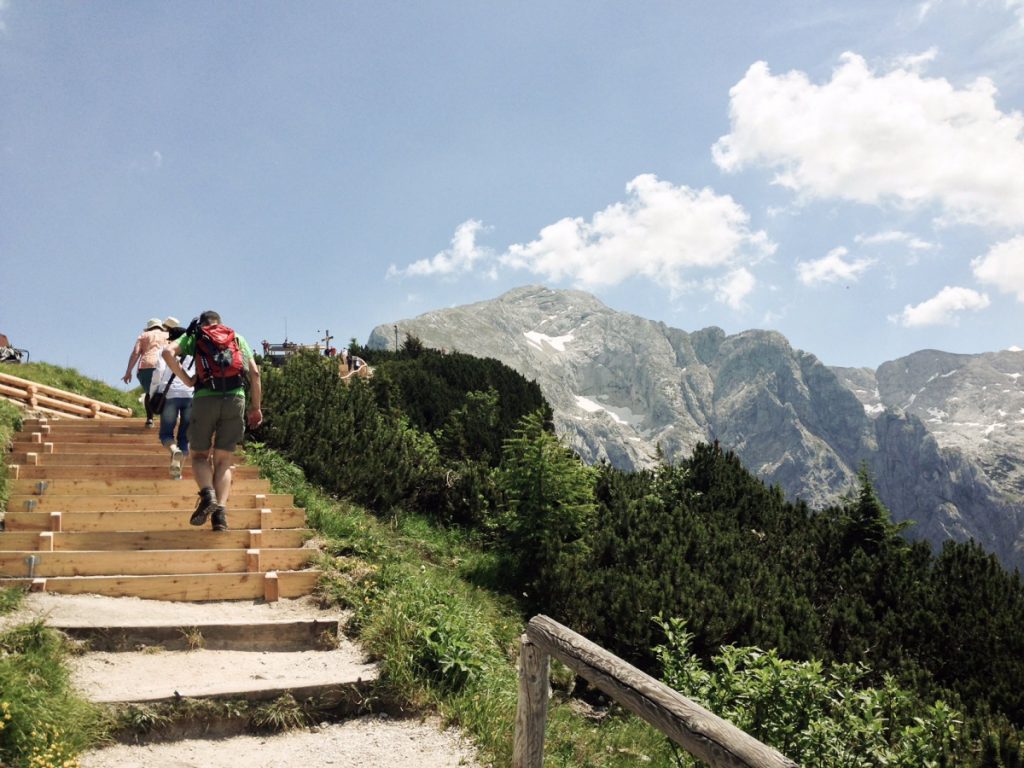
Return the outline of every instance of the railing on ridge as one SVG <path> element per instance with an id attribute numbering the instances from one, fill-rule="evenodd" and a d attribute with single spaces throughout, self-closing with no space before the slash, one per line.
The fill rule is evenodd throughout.
<path id="1" fill-rule="evenodd" d="M 82 418 L 127 418 L 133 414 L 129 409 L 107 403 L 63 390 L 16 377 L 0 372 L 0 395 L 33 408 L 67 416 Z"/>
<path id="2" fill-rule="evenodd" d="M 714 768 L 798 768 L 796 763 L 738 728 L 580 635 L 546 616 L 539 615 L 531 619 L 521 640 L 518 705 L 515 726 L 513 768 L 542 768 L 544 737 L 549 695 L 549 660 L 553 657 L 659 730 L 691 754 Z"/>

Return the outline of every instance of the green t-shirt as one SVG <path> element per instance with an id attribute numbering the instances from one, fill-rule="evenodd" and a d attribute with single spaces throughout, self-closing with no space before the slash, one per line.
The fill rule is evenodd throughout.
<path id="1" fill-rule="evenodd" d="M 227 390 L 223 392 L 197 387 L 194 392 L 193 398 L 215 396 L 244 395 L 244 387 L 239 387 Z M 253 358 L 253 352 L 244 337 L 236 333 L 243 360 L 243 376 L 247 376 L 248 365 Z M 195 337 L 191 335 L 183 335 L 177 341 L 181 356 L 195 355 Z M 196 366 L 196 373 L 200 372 L 198 360 Z"/>

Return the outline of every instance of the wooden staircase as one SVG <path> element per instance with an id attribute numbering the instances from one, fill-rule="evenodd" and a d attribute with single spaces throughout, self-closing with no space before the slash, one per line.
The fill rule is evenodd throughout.
<path id="1" fill-rule="evenodd" d="M 188 521 L 198 497 L 187 460 L 181 480 L 169 480 L 169 452 L 159 444 L 156 430 L 144 428 L 142 419 L 44 419 L 26 419 L 7 457 L 10 494 L 0 540 L 0 586 L 29 585 L 32 591 L 87 593 L 178 601 L 196 601 L 262 599 L 268 602 L 310 594 L 320 574 L 309 565 L 317 550 L 303 545 L 312 534 L 305 526 L 305 511 L 294 507 L 291 495 L 270 494 L 269 483 L 238 458 L 227 513 L 230 530 L 219 532 L 191 526 Z"/>

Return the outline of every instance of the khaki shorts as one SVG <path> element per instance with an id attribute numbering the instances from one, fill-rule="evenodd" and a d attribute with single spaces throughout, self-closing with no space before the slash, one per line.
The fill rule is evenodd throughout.
<path id="1" fill-rule="evenodd" d="M 188 431 L 188 440 L 192 451 L 205 452 L 209 451 L 212 444 L 215 449 L 233 452 L 244 435 L 244 421 L 245 399 L 243 395 L 215 396 L 193 397 L 192 410 Z"/>

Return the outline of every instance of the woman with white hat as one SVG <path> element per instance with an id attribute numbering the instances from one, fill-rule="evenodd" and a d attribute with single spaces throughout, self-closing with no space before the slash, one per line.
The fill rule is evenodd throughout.
<path id="1" fill-rule="evenodd" d="M 149 394 L 150 385 L 161 347 L 168 342 L 168 334 L 159 318 L 152 318 L 147 321 L 144 331 L 138 336 L 132 351 L 126 371 L 122 379 L 127 384 L 131 382 L 133 368 L 138 363 L 137 377 L 144 393 L 144 402 L 146 413 L 146 427 L 153 428 L 153 415 L 150 407 Z"/>

